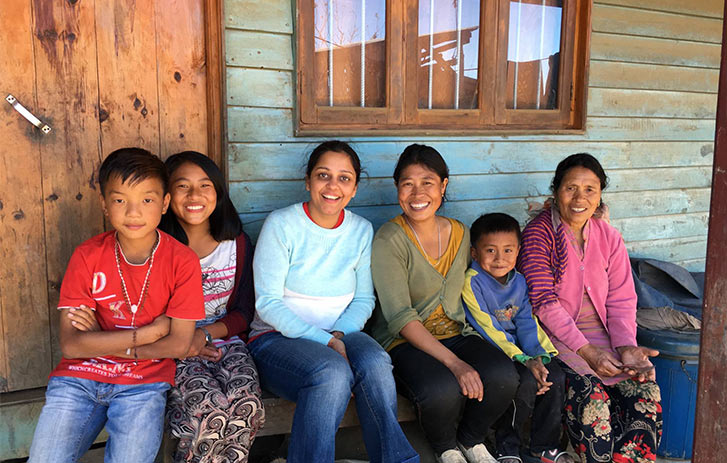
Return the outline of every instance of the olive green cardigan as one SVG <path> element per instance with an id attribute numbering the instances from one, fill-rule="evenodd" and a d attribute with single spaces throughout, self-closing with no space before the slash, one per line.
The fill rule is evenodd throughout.
<path id="1" fill-rule="evenodd" d="M 469 229 L 460 223 L 464 229 L 464 235 L 449 272 L 444 278 L 425 258 L 400 225 L 392 222 L 388 222 L 379 229 L 374 238 L 372 246 L 372 274 L 377 296 L 377 302 L 371 324 L 373 337 L 386 349 L 396 339 L 401 338 L 399 333 L 404 326 L 415 319 L 424 322 L 441 303 L 447 316 L 461 324 L 463 336 L 477 333 L 466 321 L 461 298 L 461 294 L 470 257 L 470 244 Z"/>

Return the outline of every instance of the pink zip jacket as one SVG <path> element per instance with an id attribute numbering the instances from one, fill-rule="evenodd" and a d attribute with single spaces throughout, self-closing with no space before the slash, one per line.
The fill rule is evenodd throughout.
<path id="1" fill-rule="evenodd" d="M 610 337 L 612 347 L 636 346 L 636 306 L 637 300 L 627 251 L 620 233 L 605 221 L 594 218 L 589 219 L 584 229 L 584 260 L 567 259 L 568 253 L 561 247 L 569 244 L 561 238 L 564 230 L 554 231 L 551 210 L 545 210 L 534 219 L 523 229 L 521 250 L 518 259 L 518 270 L 525 275 L 534 312 L 550 335 L 575 352 L 589 342 L 575 324 L 580 311 L 585 289 Z M 556 281 L 555 275 L 561 276 Z M 567 226 L 561 223 L 559 227 Z"/>

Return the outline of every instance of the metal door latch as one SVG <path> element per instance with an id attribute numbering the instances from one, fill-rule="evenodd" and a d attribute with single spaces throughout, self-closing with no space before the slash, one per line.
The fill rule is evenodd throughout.
<path id="1" fill-rule="evenodd" d="M 51 127 L 44 123 L 35 116 L 17 101 L 17 100 L 12 94 L 8 94 L 5 100 L 12 105 L 14 109 L 18 112 L 32 124 L 37 127 L 45 134 L 51 133 Z"/>

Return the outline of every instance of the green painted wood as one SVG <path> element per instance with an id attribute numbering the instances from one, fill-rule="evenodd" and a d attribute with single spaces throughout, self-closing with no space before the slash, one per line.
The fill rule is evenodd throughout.
<path id="1" fill-rule="evenodd" d="M 657 240 L 649 240 L 634 242 L 627 242 L 626 244 L 630 257 L 642 257 L 659 259 L 672 262 L 703 258 L 706 254 L 706 232 L 702 236 Z"/>
<path id="2" fill-rule="evenodd" d="M 699 259 L 692 259 L 679 261 L 675 261 L 674 263 L 681 266 L 685 268 L 691 272 L 704 272 L 706 264 L 706 258 L 701 258 Z"/>
<path id="3" fill-rule="evenodd" d="M 721 19 L 723 12 L 723 2 L 716 0 L 691 0 L 687 1 L 683 0 L 596 0 L 595 4 L 604 4 L 628 6 L 636 8 L 686 14 Z"/>
<path id="4" fill-rule="evenodd" d="M 248 68 L 227 67 L 227 104 L 233 106 L 249 106 L 279 108 L 293 108 L 293 96 L 294 92 L 293 81 L 293 73 L 289 71 L 254 69 Z"/>
<path id="5" fill-rule="evenodd" d="M 451 174 L 513 173 L 531 171 L 554 172 L 558 162 L 567 155 L 578 151 L 591 153 L 596 156 L 607 171 L 611 169 L 692 166 L 708 167 L 712 165 L 713 142 L 621 142 L 599 141 L 574 143 L 549 140 L 529 141 L 456 141 L 441 139 L 429 143 L 439 151 L 447 161 Z M 301 179 L 304 175 L 307 157 L 317 144 L 312 142 L 290 142 L 286 143 L 233 143 L 229 145 L 228 169 L 230 181 L 289 179 Z M 360 156 L 366 177 L 390 177 L 399 155 L 409 143 L 401 141 L 368 142 L 360 140 L 352 144 Z"/>
<path id="6" fill-rule="evenodd" d="M 677 40 L 640 37 L 593 32 L 591 43 L 591 58 L 614 61 L 619 61 L 700 67 L 719 69 L 720 45 L 694 42 L 686 42 Z"/>
<path id="7" fill-rule="evenodd" d="M 616 219 L 612 220 L 612 225 L 620 231 L 625 241 L 630 242 L 664 239 L 671 239 L 681 237 L 703 236 L 706 237 L 705 231 L 708 223 L 708 211 L 689 214 L 667 215 L 648 217 L 637 217 L 622 219 Z"/>
<path id="8" fill-rule="evenodd" d="M 447 194 L 450 201 L 461 201 L 487 199 L 534 197 L 549 195 L 552 172 L 519 173 L 451 176 Z M 611 191 L 628 191 L 661 190 L 680 188 L 704 188 L 710 185 L 711 169 L 706 167 L 679 167 L 654 170 L 613 170 L 609 172 Z M 293 202 L 305 199 L 308 195 L 302 180 L 291 180 L 231 182 L 230 187 L 231 197 L 240 213 L 271 211 L 285 206 Z M 351 201 L 351 206 L 367 206 L 396 203 L 396 190 L 391 178 L 363 178 L 360 183 L 356 197 Z"/>
<path id="9" fill-rule="evenodd" d="M 715 69 L 695 68 L 649 64 L 631 63 L 608 61 L 591 60 L 589 74 L 589 85 L 591 89 L 598 87 L 630 89 L 665 90 L 705 93 L 717 93 L 719 70 Z M 651 76 L 646 80 L 644 76 Z"/>
<path id="10" fill-rule="evenodd" d="M 569 140 L 573 141 L 596 140 L 623 141 L 685 141 L 689 140 L 711 142 L 714 137 L 714 120 L 706 120 L 588 116 L 585 134 L 559 135 L 484 135 L 444 136 L 448 138 L 472 142 L 501 140 L 522 141 L 545 140 Z M 282 109 L 228 107 L 229 142 L 279 142 L 296 141 L 310 143 L 318 143 L 322 137 L 293 137 L 293 111 Z M 422 135 L 417 137 L 410 136 L 404 137 L 385 136 L 369 137 L 350 137 L 352 141 L 364 140 L 369 142 L 395 139 L 402 142 L 411 142 L 426 143 L 432 141 L 441 141 L 443 136 Z M 260 123 L 266 124 L 261 128 Z"/>
<path id="11" fill-rule="evenodd" d="M 659 140 L 687 141 L 688 140 L 709 142 L 714 140 L 715 124 L 713 120 L 668 119 L 652 118 L 626 118 L 590 116 L 588 120 L 585 138 L 592 140 L 606 140 L 619 141 L 632 140 L 636 141 Z"/>
<path id="12" fill-rule="evenodd" d="M 667 91 L 634 90 L 591 88 L 589 92 L 588 109 L 589 114 L 595 116 L 619 116 L 676 118 L 714 119 L 716 114 L 717 100 L 717 94 Z"/>
<path id="13" fill-rule="evenodd" d="M 280 140 L 292 138 L 293 125 L 292 118 L 292 111 L 283 109 L 240 107 L 228 106 L 228 131 L 229 141 L 243 141 Z"/>
<path id="14" fill-rule="evenodd" d="M 292 70 L 293 64 L 292 39 L 290 35 L 244 31 L 227 29 L 225 35 L 226 39 L 226 65 L 231 66 L 239 66 L 257 68 Z"/>
<path id="15" fill-rule="evenodd" d="M 293 30 L 293 24 L 292 13 L 293 9 L 291 0 L 225 0 L 224 8 L 225 14 L 225 26 L 231 28 L 292 34 Z"/>
<path id="16" fill-rule="evenodd" d="M 681 14 L 621 7 L 620 6 L 595 4 L 592 13 L 592 31 L 597 32 L 604 32 L 627 35 L 686 40 L 721 44 L 722 28 L 722 18 L 708 18 Z"/>

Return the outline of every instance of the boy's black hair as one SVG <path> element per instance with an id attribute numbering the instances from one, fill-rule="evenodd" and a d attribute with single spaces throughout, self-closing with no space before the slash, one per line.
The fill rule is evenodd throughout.
<path id="1" fill-rule="evenodd" d="M 167 171 L 162 160 L 147 150 L 141 148 L 131 147 L 118 149 L 109 154 L 100 166 L 98 180 L 101 194 L 105 196 L 105 189 L 109 180 L 114 177 L 119 177 L 123 183 L 129 182 L 132 185 L 150 178 L 156 178 L 162 183 L 163 193 L 166 194 L 168 179 Z"/>
<path id="2" fill-rule="evenodd" d="M 214 186 L 217 198 L 215 208 L 209 218 L 210 232 L 213 238 L 219 242 L 234 239 L 243 232 L 243 226 L 238 214 L 229 196 L 224 176 L 215 163 L 208 157 L 198 152 L 192 151 L 185 151 L 170 156 L 165 163 L 170 179 L 179 167 L 187 163 L 195 164 L 203 170 Z M 170 206 L 167 211 L 162 217 L 159 227 L 162 231 L 166 232 L 185 245 L 190 244 L 187 235 Z"/>
<path id="3" fill-rule="evenodd" d="M 488 213 L 481 216 L 473 222 L 470 230 L 471 246 L 475 247 L 480 237 L 487 234 L 501 232 L 511 232 L 516 234 L 519 244 L 521 240 L 521 233 L 520 226 L 516 219 L 509 215 L 504 213 Z"/>

